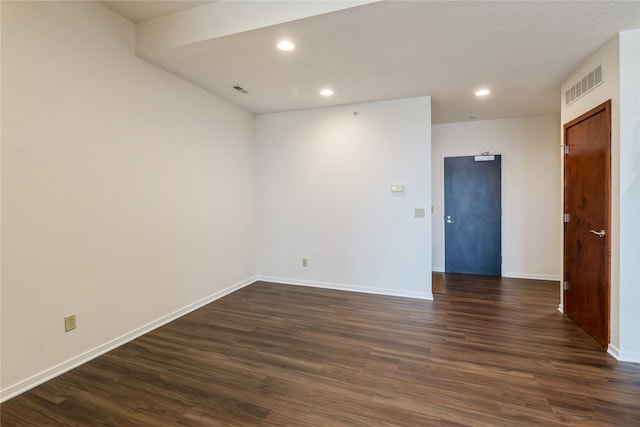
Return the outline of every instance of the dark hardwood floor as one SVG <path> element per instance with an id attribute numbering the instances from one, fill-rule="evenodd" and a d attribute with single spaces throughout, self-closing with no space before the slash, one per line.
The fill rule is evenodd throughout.
<path id="1" fill-rule="evenodd" d="M 429 301 L 264 283 L 253 284 L 2 404 L 1 426 L 432 426 L 524 426 L 529 425 L 640 426 L 640 365 L 618 362 L 606 354 L 596 341 L 557 311 L 558 284 L 550 282 L 466 276 L 446 274 L 446 294 L 435 294 L 435 301 Z"/>

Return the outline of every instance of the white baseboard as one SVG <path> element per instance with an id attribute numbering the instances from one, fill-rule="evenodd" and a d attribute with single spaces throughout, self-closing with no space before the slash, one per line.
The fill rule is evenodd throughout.
<path id="1" fill-rule="evenodd" d="M 607 352 L 618 361 L 623 362 L 640 363 L 640 353 L 635 352 L 631 352 L 621 351 L 610 343 L 607 349 Z"/>
<path id="2" fill-rule="evenodd" d="M 0 402 L 4 402 L 41 384 L 60 375 L 137 338 L 151 331 L 231 293 L 255 282 L 257 278 L 253 277 L 235 284 L 175 311 L 131 331 L 101 345 L 17 383 L 4 389 L 0 390 Z"/>
<path id="3" fill-rule="evenodd" d="M 539 280 L 554 281 L 558 282 L 561 280 L 560 276 L 554 275 L 532 274 L 525 273 L 509 272 L 503 272 L 502 277 L 512 278 L 527 279 Z"/>
<path id="4" fill-rule="evenodd" d="M 304 286 L 347 291 L 382 295 L 395 296 L 429 300 L 433 300 L 433 295 L 430 288 L 428 292 L 419 292 L 405 291 L 394 289 L 386 289 L 366 287 L 342 284 L 323 282 L 300 280 L 266 276 L 258 276 L 258 280 L 262 281 L 278 283 L 289 285 Z"/>
<path id="5" fill-rule="evenodd" d="M 560 281 L 560 276 L 552 275 L 533 274 L 512 272 L 504 272 L 500 275 L 503 277 L 509 278 L 532 279 L 537 280 L 556 281 Z M 440 267 L 432 267 L 432 272 L 445 273 L 444 268 Z"/>
<path id="6" fill-rule="evenodd" d="M 607 353 L 613 357 L 617 360 L 619 360 L 619 351 L 616 347 L 611 344 L 609 344 L 607 348 Z"/>

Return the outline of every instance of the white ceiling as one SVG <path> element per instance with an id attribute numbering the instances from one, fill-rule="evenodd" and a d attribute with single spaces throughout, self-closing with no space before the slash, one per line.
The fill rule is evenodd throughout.
<path id="1" fill-rule="evenodd" d="M 146 53 L 144 58 L 256 114 L 424 95 L 432 96 L 433 123 L 460 122 L 475 116 L 478 120 L 555 113 L 560 109 L 560 82 L 599 47 L 621 31 L 640 27 L 640 1 L 554 1 L 550 2 L 534 1 L 383 1 L 343 10 Z M 145 3 L 146 17 L 164 16 L 169 3 L 185 8 L 209 2 L 118 2 L 104 2 L 132 21 L 141 20 L 140 3 Z M 297 45 L 293 52 L 285 53 L 275 50 L 275 43 L 285 35 Z M 476 98 L 473 94 L 478 87 L 489 87 L 493 93 L 484 99 Z M 330 98 L 319 97 L 318 90 L 329 85 L 336 93 Z M 250 93 L 242 94 L 232 89 L 233 84 L 240 84 Z"/>
<path id="2" fill-rule="evenodd" d="M 167 0 L 137 0 L 133 1 L 119 0 L 100 0 L 98 1 L 134 23 L 141 22 L 172 14 L 178 12 L 207 4 L 212 2 L 211 0 L 207 1 L 183 0 L 181 1 Z"/>

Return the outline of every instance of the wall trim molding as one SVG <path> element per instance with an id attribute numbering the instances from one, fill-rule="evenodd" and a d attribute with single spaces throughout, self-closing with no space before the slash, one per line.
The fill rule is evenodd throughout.
<path id="1" fill-rule="evenodd" d="M 554 281 L 559 282 L 562 278 L 558 275 L 534 274 L 523 273 L 513 272 L 503 272 L 502 277 L 510 278 L 529 279 L 537 280 Z"/>
<path id="2" fill-rule="evenodd" d="M 511 272 L 503 272 L 502 277 L 508 278 L 531 279 L 536 280 L 557 281 L 561 281 L 560 276 L 556 275 L 536 274 L 523 273 Z M 444 268 L 440 267 L 436 267 L 432 266 L 432 272 L 441 273 L 445 273 Z"/>
<path id="3" fill-rule="evenodd" d="M 614 345 L 610 344 L 609 344 L 607 348 L 607 353 L 611 356 L 617 360 L 619 360 L 619 351 Z"/>
<path id="4" fill-rule="evenodd" d="M 617 348 L 610 343 L 607 349 L 607 353 L 613 357 L 617 360 L 621 362 L 640 363 L 640 353 L 636 352 L 632 352 L 622 351 Z"/>
<path id="5" fill-rule="evenodd" d="M 427 300 L 433 300 L 433 295 L 430 288 L 428 292 L 415 292 L 399 291 L 395 289 L 374 288 L 343 284 L 339 284 L 327 282 L 323 282 L 302 280 L 268 276 L 258 276 L 258 281 L 262 281 L 297 286 L 304 286 L 328 289 L 340 290 L 352 292 L 359 292 L 373 294 L 404 297 Z"/>
<path id="6" fill-rule="evenodd" d="M 0 402 L 4 402 L 37 386 L 96 358 L 170 322 L 248 285 L 255 283 L 256 279 L 255 276 L 227 287 L 182 308 L 172 312 L 109 341 L 30 377 L 4 389 L 0 390 Z"/>

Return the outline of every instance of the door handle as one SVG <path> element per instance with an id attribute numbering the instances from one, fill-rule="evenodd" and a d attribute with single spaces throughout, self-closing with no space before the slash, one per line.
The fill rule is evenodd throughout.
<path id="1" fill-rule="evenodd" d="M 446 219 L 446 223 L 450 224 L 455 222 L 455 220 L 451 219 L 451 216 L 447 216 Z"/>
<path id="2" fill-rule="evenodd" d="M 593 230 L 589 230 L 589 232 L 599 236 L 601 238 L 603 238 L 604 237 L 606 233 L 605 230 L 597 231 Z"/>

